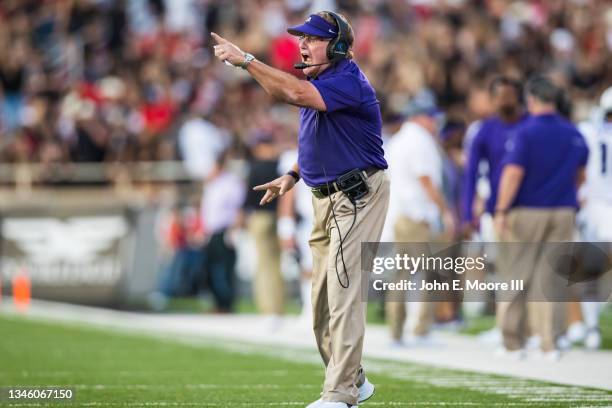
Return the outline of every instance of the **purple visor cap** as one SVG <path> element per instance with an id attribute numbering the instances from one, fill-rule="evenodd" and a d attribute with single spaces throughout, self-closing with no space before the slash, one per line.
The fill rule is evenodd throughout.
<path id="1" fill-rule="evenodd" d="M 332 24 L 328 22 L 323 18 L 315 14 L 309 16 L 303 24 L 290 27 L 287 30 L 288 33 L 295 36 L 299 36 L 305 34 L 325 38 L 335 38 L 337 35 L 337 28 Z"/>

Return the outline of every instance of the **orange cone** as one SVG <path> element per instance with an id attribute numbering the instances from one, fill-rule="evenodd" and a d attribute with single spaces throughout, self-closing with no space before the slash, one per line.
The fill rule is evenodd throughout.
<path id="1" fill-rule="evenodd" d="M 20 271 L 13 279 L 12 285 L 13 295 L 13 299 L 16 309 L 23 311 L 27 310 L 30 304 L 31 298 L 31 282 L 29 276 L 24 271 Z"/>

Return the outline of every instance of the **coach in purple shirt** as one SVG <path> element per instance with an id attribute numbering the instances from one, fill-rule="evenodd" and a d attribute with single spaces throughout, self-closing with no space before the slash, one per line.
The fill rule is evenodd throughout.
<path id="1" fill-rule="evenodd" d="M 462 198 L 463 202 L 462 209 L 464 236 L 469 237 L 477 223 L 473 208 L 480 163 L 486 161 L 488 168 L 488 177 L 490 188 L 490 195 L 487 200 L 485 210 L 492 215 L 494 212 L 506 143 L 516 132 L 518 128 L 524 124 L 528 116 L 522 108 L 521 99 L 522 87 L 519 81 L 508 77 L 501 76 L 494 79 L 488 89 L 496 112 L 494 116 L 484 120 L 470 145 L 464 177 L 464 184 Z"/>
<path id="2" fill-rule="evenodd" d="M 552 289 L 556 282 L 554 275 L 550 275 L 550 248 L 542 242 L 570 242 L 573 237 L 577 204 L 577 188 L 584 179 L 584 170 L 588 156 L 588 149 L 582 136 L 572 124 L 556 112 L 556 103 L 561 91 L 546 77 L 538 76 L 529 80 L 526 87 L 528 109 L 532 116 L 508 143 L 495 212 L 495 225 L 497 233 L 502 239 L 525 244 L 512 246 L 509 250 L 518 252 L 509 254 L 505 272 L 515 279 L 522 279 L 527 290 L 511 293 L 501 322 L 504 345 L 509 352 L 522 353 L 527 333 L 526 320 L 528 298 L 537 299 L 530 311 L 537 315 L 532 321 L 538 321 L 535 334 L 540 336 L 542 350 L 550 360 L 558 359 L 560 355 L 555 342 L 563 332 L 565 304 L 545 302 L 544 294 L 538 291 Z"/>
<path id="3" fill-rule="evenodd" d="M 288 29 L 289 33 L 298 37 L 302 61 L 296 65 L 309 79 L 302 80 L 260 62 L 228 41 L 213 33 L 215 56 L 229 64 L 243 68 L 272 96 L 284 102 L 301 107 L 298 147 L 298 162 L 284 175 L 254 189 L 265 192 L 260 204 L 267 203 L 290 189 L 302 178 L 313 190 L 314 223 L 310 243 L 313 254 L 312 296 L 314 333 L 326 370 L 321 398 L 307 408 L 348 408 L 373 396 L 374 387 L 365 376 L 361 363 L 365 324 L 365 310 L 362 297 L 361 278 L 361 242 L 375 242 L 380 239 L 389 201 L 389 180 L 384 170 L 387 166 L 382 147 L 382 127 L 379 103 L 372 87 L 363 73 L 352 59 L 353 30 L 344 17 L 331 11 L 309 15 L 305 23 Z M 358 170 L 368 188 L 368 194 L 354 201 L 337 188 L 336 179 L 351 170 Z"/>

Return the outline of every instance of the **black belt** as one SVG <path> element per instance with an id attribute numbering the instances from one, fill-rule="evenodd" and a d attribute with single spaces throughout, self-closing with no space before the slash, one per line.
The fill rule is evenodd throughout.
<path id="1" fill-rule="evenodd" d="M 323 198 L 328 196 L 336 192 L 340 191 L 335 181 L 313 187 L 311 187 L 311 191 L 313 195 L 317 198 Z M 361 171 L 365 172 L 366 178 L 370 177 L 381 169 L 373 166 L 370 166 Z"/>

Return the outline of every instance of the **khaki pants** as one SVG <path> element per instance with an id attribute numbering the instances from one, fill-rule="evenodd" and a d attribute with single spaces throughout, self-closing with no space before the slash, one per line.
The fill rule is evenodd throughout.
<path id="1" fill-rule="evenodd" d="M 365 379 L 361 366 L 362 351 L 365 328 L 365 314 L 367 303 L 362 299 L 361 264 L 361 243 L 379 241 L 385 221 L 389 199 L 389 182 L 387 174 L 383 171 L 378 171 L 367 179 L 370 191 L 367 196 L 357 202 L 357 214 L 355 223 L 347 237 L 346 235 L 354 219 L 354 206 L 343 193 L 338 192 L 329 197 L 312 199 L 314 210 L 314 223 L 310 241 L 313 258 L 312 297 L 313 311 L 313 328 L 319 351 L 326 367 L 326 373 L 322 396 L 323 401 L 343 402 L 353 405 L 357 404 L 359 386 Z M 336 256 L 340 243 L 338 229 L 341 233 L 343 241 L 342 250 L 346 267 L 346 276 L 340 255 Z M 341 287 L 337 274 L 345 287 L 348 282 L 348 288 Z"/>
<path id="2" fill-rule="evenodd" d="M 398 242 L 421 242 L 425 243 L 429 242 L 433 239 L 433 235 L 429 226 L 426 222 L 417 222 L 405 216 L 400 216 L 396 221 L 394 227 L 394 239 Z M 401 340 L 406 317 L 406 303 L 397 299 L 387 299 L 385 302 L 386 317 L 390 327 L 391 335 L 394 340 Z M 423 302 L 418 305 L 418 313 L 414 333 L 420 336 L 428 333 L 432 323 L 435 304 L 422 298 Z M 409 279 L 409 271 L 402 270 L 397 273 L 397 280 Z"/>
<path id="3" fill-rule="evenodd" d="M 507 301 L 500 303 L 498 309 L 501 316 L 501 326 L 505 347 L 509 350 L 515 350 L 524 346 L 529 326 L 535 335 L 539 335 L 541 339 L 541 347 L 544 352 L 556 349 L 555 340 L 565 329 L 566 304 L 541 301 L 528 303 L 528 296 L 546 284 L 546 276 L 542 276 L 548 269 L 548 254 L 545 246 L 537 243 L 571 241 L 573 237 L 575 210 L 566 208 L 554 209 L 530 209 L 520 208 L 510 212 L 508 216 L 509 237 L 503 237 L 506 241 L 530 243 L 509 248 L 504 253 L 501 274 L 507 274 L 507 278 L 524 280 L 525 290 L 513 293 Z"/>
<path id="4" fill-rule="evenodd" d="M 267 314 L 282 314 L 284 307 L 284 284 L 280 268 L 280 247 L 277 235 L 276 226 L 276 214 L 268 211 L 256 211 L 250 215 L 248 223 L 248 229 L 255 242 L 257 255 L 257 264 L 254 282 L 254 297 L 257 309 L 260 313 Z"/>

